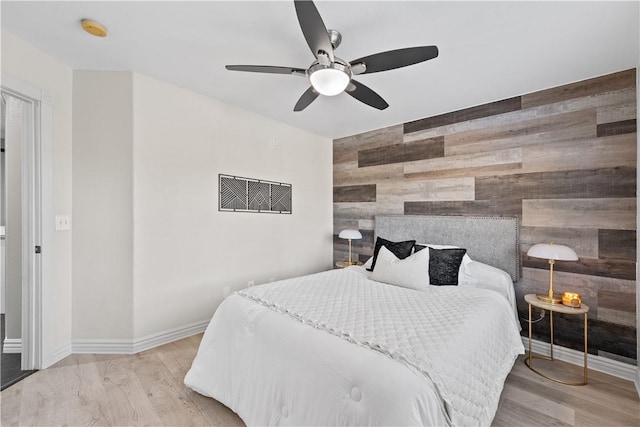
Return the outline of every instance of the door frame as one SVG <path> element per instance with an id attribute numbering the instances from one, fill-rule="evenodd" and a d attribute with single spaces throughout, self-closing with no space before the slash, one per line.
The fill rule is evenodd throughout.
<path id="1" fill-rule="evenodd" d="M 24 100 L 30 103 L 33 121 L 32 136 L 23 147 L 22 170 L 22 207 L 23 225 L 22 236 L 23 240 L 22 257 L 22 346 L 21 369 L 25 370 L 40 369 L 43 363 L 43 324 L 53 324 L 46 309 L 49 302 L 46 297 L 50 292 L 43 294 L 43 289 L 51 289 L 52 272 L 51 257 L 53 234 L 53 205 L 52 201 L 53 159 L 53 99 L 48 93 L 20 80 L 2 74 L 1 89 L 8 94 Z M 41 252 L 36 254 L 36 246 L 41 247 Z M 43 218 L 51 219 L 43 222 Z"/>

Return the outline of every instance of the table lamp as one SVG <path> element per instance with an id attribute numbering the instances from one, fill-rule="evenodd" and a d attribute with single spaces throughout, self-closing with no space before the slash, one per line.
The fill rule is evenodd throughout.
<path id="1" fill-rule="evenodd" d="M 537 294 L 537 298 L 542 301 L 553 304 L 557 304 L 562 303 L 562 297 L 554 295 L 553 284 L 553 271 L 555 260 L 568 261 L 574 261 L 578 260 L 578 257 L 574 250 L 564 245 L 558 245 L 551 242 L 550 244 L 542 243 L 533 245 L 527 252 L 528 256 L 537 258 L 548 259 L 550 267 L 549 286 L 548 295 L 542 294 Z"/>
<path id="2" fill-rule="evenodd" d="M 347 229 L 340 232 L 338 237 L 344 239 L 348 239 L 349 243 L 349 258 L 347 262 L 348 265 L 354 265 L 357 263 L 354 261 L 352 261 L 352 252 L 351 239 L 361 239 L 362 237 L 361 233 L 357 230 Z"/>

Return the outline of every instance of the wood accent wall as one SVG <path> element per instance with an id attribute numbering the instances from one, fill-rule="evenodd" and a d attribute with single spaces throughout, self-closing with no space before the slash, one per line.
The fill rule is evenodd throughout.
<path id="1" fill-rule="evenodd" d="M 516 284 L 520 316 L 527 317 L 523 294 L 548 291 L 548 266 L 547 261 L 526 257 L 527 248 L 536 243 L 553 241 L 573 247 L 581 259 L 577 262 L 557 262 L 554 284 L 557 291 L 577 290 L 590 307 L 589 352 L 636 365 L 636 192 L 637 188 L 636 169 L 637 130 L 636 69 L 631 69 L 583 81 L 334 140 L 334 260 L 347 259 L 348 243 L 336 237 L 341 229 L 360 229 L 364 239 L 353 242 L 355 255 L 364 261 L 373 253 L 373 217 L 380 214 L 498 216 L 519 217 L 521 224 L 522 279 Z M 555 315 L 557 343 L 577 349 L 582 349 L 580 319 Z M 535 325 L 536 338 L 548 341 L 548 317 Z M 528 331 L 523 323 L 523 335 Z"/>

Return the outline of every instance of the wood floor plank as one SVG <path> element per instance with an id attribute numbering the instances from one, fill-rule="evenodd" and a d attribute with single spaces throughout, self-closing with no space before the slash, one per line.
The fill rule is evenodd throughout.
<path id="1" fill-rule="evenodd" d="M 158 416 L 166 426 L 185 425 L 204 425 L 208 423 L 203 415 L 195 406 L 189 397 L 189 393 L 180 380 L 176 380 L 154 352 L 143 352 L 133 356 L 133 368 Z M 188 404 L 181 403 L 188 402 Z"/>
<path id="2" fill-rule="evenodd" d="M 22 392 L 25 380 L 11 386 L 0 393 L 0 425 L 7 426 L 19 425 L 20 421 L 22 398 Z"/>
<path id="3" fill-rule="evenodd" d="M 134 370 L 134 366 L 130 358 L 126 357 L 115 357 L 102 364 L 103 371 L 100 372 L 112 415 L 116 425 L 146 425 L 150 423 L 156 425 L 162 425 L 162 420 L 156 414 L 155 410 L 145 393 L 145 391 Z"/>
<path id="4" fill-rule="evenodd" d="M 511 384 L 505 384 L 503 392 L 508 396 L 508 400 L 518 402 L 527 402 L 526 411 L 530 411 L 536 413 L 536 419 L 539 419 L 539 415 L 543 415 L 551 419 L 554 424 L 575 426 L 575 410 L 562 404 L 562 402 L 557 402 L 544 395 L 538 394 L 527 389 L 517 387 Z M 520 416 L 522 416 L 523 408 L 520 408 Z"/>
<path id="5" fill-rule="evenodd" d="M 2 408 L 2 426 L 33 425 L 61 426 L 74 425 L 119 425 L 244 426 L 242 420 L 228 408 L 213 399 L 198 394 L 185 387 L 182 381 L 197 351 L 202 334 L 194 336 L 135 355 L 126 356 L 99 355 L 72 355 L 53 367 L 41 371 L 0 393 Z M 589 371 L 589 385 L 580 387 L 571 387 L 552 382 L 530 371 L 524 364 L 520 355 L 506 380 L 498 409 L 492 425 L 498 427 L 566 425 L 587 426 L 630 426 L 640 424 L 640 402 L 633 383 L 594 371 Z M 557 371 L 576 368 L 563 362 L 555 361 Z M 93 400 L 99 395 L 104 399 L 98 403 Z M 110 396 L 111 392 L 120 393 L 118 397 Z"/>

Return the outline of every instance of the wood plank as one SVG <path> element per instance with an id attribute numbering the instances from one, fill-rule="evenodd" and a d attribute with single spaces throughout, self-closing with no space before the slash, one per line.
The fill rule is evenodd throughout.
<path id="1" fill-rule="evenodd" d="M 438 179 L 464 177 L 472 177 L 493 176 L 511 174 L 522 170 L 522 163 L 508 163 L 506 164 L 501 164 L 455 169 L 429 171 L 405 174 L 405 178 L 409 181 L 432 179 Z"/>
<path id="2" fill-rule="evenodd" d="M 636 187 L 637 173 L 635 168 L 623 167 L 590 169 L 563 171 L 540 172 L 476 178 L 476 200 L 483 200 L 507 198 L 547 199 L 631 197 L 636 196 Z"/>
<path id="3" fill-rule="evenodd" d="M 377 187 L 377 200 L 381 202 L 393 202 L 402 203 L 406 200 L 417 201 L 469 200 L 474 200 L 474 195 L 475 179 L 471 177 L 458 178 L 407 182 L 401 184 L 395 183 L 380 183 Z"/>
<path id="4" fill-rule="evenodd" d="M 357 152 L 361 150 L 400 143 L 403 143 L 403 125 L 396 125 L 389 127 L 370 131 L 359 134 L 336 139 L 333 142 L 334 163 L 341 163 L 347 161 L 353 161 L 357 160 Z"/>
<path id="5" fill-rule="evenodd" d="M 508 397 L 501 403 L 499 415 L 493 421 L 492 426 L 496 427 L 500 426 L 511 427 L 530 427 L 534 425 L 545 426 L 573 426 L 573 423 L 566 423 L 548 413 L 541 412 L 525 401 L 515 401 Z M 544 405 L 550 401 L 540 402 L 537 406 Z M 554 404 L 547 404 L 547 409 L 553 408 Z M 505 386 L 504 392 L 509 392 L 510 388 Z M 535 419 L 535 424 L 530 421 Z M 575 414 L 574 410 L 572 413 Z"/>
<path id="6" fill-rule="evenodd" d="M 98 365 L 100 375 L 112 416 L 115 425 L 143 425 L 136 421 L 142 420 L 146 420 L 152 424 L 161 425 L 162 421 L 156 414 L 155 410 L 146 396 L 144 389 L 135 373 L 131 360 L 124 356 L 116 356 Z"/>
<path id="7" fill-rule="evenodd" d="M 512 199 L 506 200 L 455 201 L 408 201 L 404 202 L 404 215 L 453 215 L 484 216 L 519 217 L 522 215 L 522 205 L 521 200 Z"/>
<path id="8" fill-rule="evenodd" d="M 475 130 L 516 123 L 529 120 L 595 108 L 597 112 L 597 123 L 635 118 L 636 94 L 635 87 L 609 92 L 601 93 L 570 99 L 513 112 L 462 122 L 424 130 L 404 135 L 403 141 L 407 142 L 426 138 Z M 625 108 L 633 108 L 634 114 L 630 117 L 624 117 L 627 113 L 608 111 L 605 109 L 614 107 Z M 613 114 L 615 118 L 619 114 L 624 115 L 612 120 L 605 119 L 609 114 Z"/>
<path id="9" fill-rule="evenodd" d="M 528 402 L 527 406 L 519 408 L 520 414 L 531 413 L 536 420 L 542 425 L 564 425 L 573 426 L 575 422 L 575 410 L 571 409 L 560 402 L 556 402 L 543 395 L 524 389 L 509 384 L 505 386 L 505 391 L 509 401 L 515 400 L 517 402 Z M 544 416 L 549 418 L 549 422 L 544 422 L 539 416 L 540 413 L 544 413 Z"/>
<path id="10" fill-rule="evenodd" d="M 635 311 L 631 312 L 621 310 L 599 307 L 598 315 L 598 319 L 604 322 L 631 327 L 635 329 L 637 321 Z M 635 298 L 635 294 L 629 294 L 627 298 Z M 620 297 L 624 297 L 621 294 Z"/>
<path id="11" fill-rule="evenodd" d="M 370 149 L 362 150 L 358 151 L 358 167 L 374 166 L 428 159 L 442 157 L 444 156 L 444 137 L 437 137 L 409 143 L 403 143 L 388 145 Z"/>
<path id="12" fill-rule="evenodd" d="M 404 179 L 403 166 L 400 162 L 399 164 L 393 164 L 363 168 L 359 168 L 340 170 L 334 170 L 333 179 L 333 186 L 353 185 L 377 184 L 385 180 L 400 180 Z"/>
<path id="13" fill-rule="evenodd" d="M 572 140 L 564 140 L 559 142 L 522 147 L 523 157 L 522 172 L 535 172 L 589 168 L 602 168 L 623 166 L 636 168 L 636 137 L 632 134 L 615 136 L 599 138 L 595 137 L 582 139 L 578 141 Z"/>
<path id="14" fill-rule="evenodd" d="M 576 425 L 580 426 L 589 425 L 596 425 L 600 427 L 607 425 L 633 425 L 627 422 L 637 415 L 637 391 L 633 397 L 633 383 L 618 378 L 614 379 L 596 371 L 589 369 L 589 385 L 582 387 L 572 387 L 550 381 L 536 374 L 527 368 L 524 362 L 525 354 L 517 359 L 505 385 L 510 385 L 519 389 L 528 391 L 556 403 L 560 402 L 568 407 L 573 409 L 576 415 Z M 549 366 L 552 375 L 575 370 L 578 366 L 557 360 Z M 627 423 L 619 423 L 620 418 L 616 418 L 616 422 L 606 416 L 614 406 L 620 416 L 632 417 L 624 419 Z M 529 425 L 553 425 L 536 423 L 537 415 L 529 419 Z M 598 420 L 598 424 L 584 424 L 589 419 Z M 507 398 L 512 396 L 508 393 L 503 393 Z M 521 402 L 526 404 L 526 400 Z"/>
<path id="15" fill-rule="evenodd" d="M 616 258 L 624 259 L 632 261 L 636 261 L 636 232 L 632 230 L 620 230 L 600 229 L 598 232 L 598 257 L 603 259 Z"/>
<path id="16" fill-rule="evenodd" d="M 608 229 L 631 230 L 636 230 L 636 198 L 628 198 L 586 199 L 561 199 L 543 200 L 539 199 L 523 200 L 522 205 L 522 225 L 534 227 L 562 227 Z"/>
<path id="17" fill-rule="evenodd" d="M 598 305 L 599 309 L 605 308 L 616 309 L 614 310 L 624 311 L 635 314 L 636 310 L 635 298 L 636 294 L 635 293 L 628 293 L 616 292 L 608 290 L 598 290 Z"/>
<path id="18" fill-rule="evenodd" d="M 540 105 L 554 103 L 559 101 L 627 88 L 635 88 L 636 80 L 635 69 L 627 70 L 593 78 L 540 91 L 531 93 L 522 96 L 522 109 L 529 108 Z"/>
<path id="19" fill-rule="evenodd" d="M 636 271 L 635 262 L 631 261 L 614 259 L 608 260 L 589 258 L 581 258 L 577 261 L 556 261 L 554 267 L 554 271 L 562 271 L 585 275 L 606 277 L 630 280 L 635 280 L 636 276 Z M 548 271 L 549 267 L 548 261 L 544 259 L 530 257 L 523 253 L 523 267 L 536 268 Z"/>
<path id="20" fill-rule="evenodd" d="M 376 202 L 360 202 L 356 203 L 352 202 L 347 202 L 343 203 L 334 203 L 333 206 L 334 218 L 347 219 L 352 218 L 373 220 L 376 215 L 398 215 L 403 213 L 403 206 L 402 202 L 392 202 L 388 203 Z"/>
<path id="21" fill-rule="evenodd" d="M 605 123 L 597 125 L 597 135 L 598 137 L 618 135 L 621 134 L 636 133 L 637 129 L 636 123 L 636 119 L 629 119 L 616 122 Z"/>
<path id="22" fill-rule="evenodd" d="M 468 121 L 484 117 L 502 114 L 507 112 L 516 111 L 521 109 L 521 101 L 519 96 L 511 98 L 480 105 L 439 115 L 406 123 L 404 125 L 404 133 L 406 134 L 440 126 L 466 121 Z"/>
<path id="23" fill-rule="evenodd" d="M 558 244 L 566 245 L 570 247 L 577 253 L 579 257 L 598 258 L 598 249 L 599 245 L 598 230 L 594 229 L 562 227 L 532 227 L 522 226 L 520 229 L 520 240 L 522 252 L 526 252 L 533 245 L 539 243 L 547 243 L 552 241 Z"/>
<path id="24" fill-rule="evenodd" d="M 637 109 L 635 99 L 633 101 L 626 103 L 615 105 L 610 105 L 597 108 L 597 123 L 598 125 L 606 123 L 616 122 L 635 119 L 637 118 Z"/>
<path id="25" fill-rule="evenodd" d="M 19 382 L 2 391 L 0 395 L 1 396 L 0 425 L 5 426 L 20 426 L 20 418 L 22 402 L 22 390 L 26 383 L 25 380 Z"/>
<path id="26" fill-rule="evenodd" d="M 375 221 L 371 219 L 364 220 L 359 218 L 358 223 L 358 229 L 363 230 L 374 230 L 375 228 Z"/>
<path id="27" fill-rule="evenodd" d="M 405 163 L 404 168 L 404 176 L 410 178 L 421 178 L 436 177 L 440 178 L 466 176 L 477 176 L 497 170 L 513 170 L 521 167 L 522 163 L 522 148 L 513 148 L 511 149 L 483 152 L 483 153 L 444 157 L 410 162 Z"/>
<path id="28" fill-rule="evenodd" d="M 596 109 L 579 111 L 561 114 L 473 131 L 457 133 L 445 136 L 445 155 L 449 156 L 507 149 L 560 141 L 577 140 L 596 136 Z"/>
<path id="29" fill-rule="evenodd" d="M 133 367 L 155 412 L 165 425 L 204 425 L 208 422 L 188 397 L 189 393 L 182 382 L 174 379 L 164 364 L 151 352 L 144 352 L 133 355 L 132 359 Z M 157 381 L 156 378 L 163 378 L 163 381 Z M 188 402 L 188 404 L 181 403 Z"/>
<path id="30" fill-rule="evenodd" d="M 376 202 L 376 184 L 369 184 L 367 185 L 337 186 L 334 186 L 333 191 L 333 202 Z"/>

